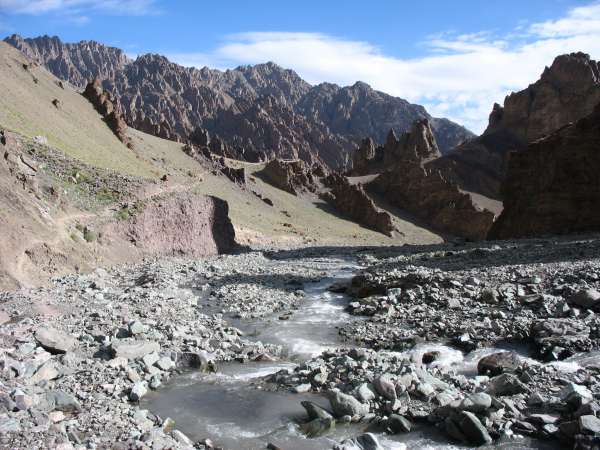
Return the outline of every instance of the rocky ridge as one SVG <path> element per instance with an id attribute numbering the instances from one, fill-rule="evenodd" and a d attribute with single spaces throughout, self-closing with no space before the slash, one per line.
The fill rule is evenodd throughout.
<path id="1" fill-rule="evenodd" d="M 489 237 L 493 239 L 500 239 L 591 231 L 600 229 L 600 217 L 597 211 L 597 206 L 600 202 L 600 181 L 598 175 L 600 168 L 600 103 L 592 114 L 545 137 L 532 143 L 524 150 L 509 154 L 507 176 L 503 186 L 504 210 L 492 228 Z"/>
<path id="2" fill-rule="evenodd" d="M 333 205 L 336 210 L 360 224 L 389 236 L 396 230 L 391 218 L 390 214 L 378 208 L 373 201 L 368 195 L 361 184 L 351 184 L 347 178 L 337 173 L 333 173 L 324 179 L 324 183 L 330 190 L 321 194 L 321 198 Z"/>
<path id="3" fill-rule="evenodd" d="M 442 171 L 445 177 L 457 183 L 465 190 L 474 191 L 493 198 L 501 198 L 501 184 L 506 174 L 508 152 L 524 150 L 528 144 L 592 113 L 594 108 L 600 101 L 600 73 L 599 64 L 584 53 L 573 53 L 557 56 L 551 66 L 545 68 L 539 80 L 523 90 L 506 96 L 503 107 L 496 104 L 491 112 L 488 126 L 483 135 L 458 146 L 452 153 L 432 162 L 431 167 Z"/>
<path id="4" fill-rule="evenodd" d="M 186 142 L 205 130 L 225 142 L 239 159 L 254 161 L 276 158 L 300 158 L 308 162 L 321 161 L 334 168 L 344 167 L 359 136 L 369 135 L 382 139 L 391 127 L 398 132 L 405 131 L 417 118 L 429 118 L 444 152 L 473 136 L 467 130 L 445 119 L 434 119 L 422 107 L 374 90 L 364 83 L 342 88 L 332 84 L 311 86 L 292 71 L 283 69 L 272 63 L 241 67 L 223 72 L 206 68 L 200 69 L 184 68 L 158 55 L 142 55 L 132 62 L 120 50 L 85 41 L 79 44 L 62 44 L 58 38 L 41 37 L 28 40 L 14 34 L 5 41 L 47 66 L 54 75 L 83 88 L 90 79 L 98 77 L 103 80 L 103 86 L 121 103 L 128 125 L 163 137 Z"/>
<path id="5" fill-rule="evenodd" d="M 458 186 L 449 181 L 438 171 L 427 168 L 426 163 L 441 157 L 428 120 L 414 122 L 412 129 L 398 138 L 391 131 L 383 148 L 369 153 L 374 155 L 375 165 L 381 164 L 375 157 L 380 154 L 385 170 L 372 182 L 368 186 L 396 206 L 412 213 L 423 219 L 433 227 L 457 236 L 478 240 L 486 237 L 494 218 L 494 214 L 486 210 L 482 210 L 475 206 L 469 195 L 460 191 Z M 370 142 L 363 143 L 368 146 Z"/>
<path id="6" fill-rule="evenodd" d="M 131 149 L 133 145 L 126 133 L 127 126 L 120 110 L 119 104 L 115 105 L 108 92 L 103 89 L 98 79 L 89 82 L 82 94 L 93 104 L 95 109 L 103 116 L 106 123 L 120 141 L 126 144 Z"/>

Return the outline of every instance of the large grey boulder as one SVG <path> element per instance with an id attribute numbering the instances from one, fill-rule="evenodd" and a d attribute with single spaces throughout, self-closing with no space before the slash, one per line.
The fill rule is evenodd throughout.
<path id="1" fill-rule="evenodd" d="M 136 341 L 126 340 L 120 341 L 118 340 L 113 342 L 111 346 L 114 358 L 122 357 L 128 359 L 136 359 L 141 358 L 148 354 L 160 351 L 160 346 L 157 342 L 147 341 Z"/>
<path id="2" fill-rule="evenodd" d="M 53 354 L 63 354 L 72 351 L 76 344 L 75 338 L 65 333 L 49 327 L 42 327 L 37 330 L 34 336 L 36 340 L 44 349 Z"/>
<path id="3" fill-rule="evenodd" d="M 377 439 L 372 433 L 366 433 L 355 438 L 345 440 L 338 444 L 334 446 L 334 450 L 383 450 L 383 447 L 379 443 Z"/>
<path id="4" fill-rule="evenodd" d="M 464 411 L 460 413 L 459 424 L 461 431 L 471 444 L 478 445 L 483 445 L 491 443 L 492 439 L 486 429 L 481 423 L 479 419 L 471 412 Z"/>
<path id="5" fill-rule="evenodd" d="M 363 416 L 369 413 L 369 409 L 368 405 L 363 404 L 353 397 L 335 390 L 329 392 L 329 399 L 334 413 L 336 417 L 349 416 Z"/>
<path id="6" fill-rule="evenodd" d="M 600 292 L 594 289 L 582 289 L 573 295 L 568 299 L 568 303 L 575 306 L 582 307 L 588 309 L 595 309 L 600 307 Z"/>

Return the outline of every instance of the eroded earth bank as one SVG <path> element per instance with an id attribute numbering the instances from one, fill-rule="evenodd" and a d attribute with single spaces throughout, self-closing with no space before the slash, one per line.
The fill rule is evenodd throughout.
<path id="1" fill-rule="evenodd" d="M 0 426 L 3 448 L 168 448 L 289 449 L 340 448 L 344 449 L 447 448 L 485 446 L 492 448 L 591 448 L 597 445 L 600 369 L 598 346 L 600 294 L 600 241 L 597 235 L 570 238 L 387 248 L 311 249 L 271 252 L 252 252 L 194 260 L 153 261 L 56 279 L 50 286 L 0 294 L 3 306 Z"/>

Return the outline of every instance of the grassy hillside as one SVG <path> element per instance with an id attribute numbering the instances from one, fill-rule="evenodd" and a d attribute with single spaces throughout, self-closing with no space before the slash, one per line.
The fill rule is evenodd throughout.
<path id="1" fill-rule="evenodd" d="M 148 162 L 140 158 L 137 153 L 127 149 L 113 134 L 87 100 L 76 91 L 66 86 L 63 90 L 58 84 L 58 80 L 42 67 L 29 65 L 26 70 L 23 64 L 30 64 L 21 53 L 4 42 L 0 42 L 0 84 L 4 89 L 0 99 L 0 124 L 4 127 L 29 137 L 42 136 L 48 139 L 48 144 L 63 151 L 67 154 L 98 167 L 112 169 L 126 174 L 147 177 L 156 177 L 159 173 Z M 51 103 L 56 99 L 60 102 L 58 108 Z"/>
<path id="2" fill-rule="evenodd" d="M 89 102 L 70 86 L 61 87 L 58 80 L 41 67 L 34 65 L 15 49 L 0 42 L 0 82 L 4 88 L 0 101 L 0 129 L 7 129 L 23 136 L 21 150 L 39 159 L 40 151 L 32 151 L 28 138 L 43 136 L 48 142 L 49 154 L 69 156 L 59 163 L 62 174 L 58 179 L 49 166 L 43 170 L 51 179 L 59 180 L 59 202 L 53 204 L 26 190 L 19 192 L 17 197 L 10 195 L 19 182 L 13 179 L 0 186 L 0 219 L 5 237 L 0 243 L 6 267 L 0 264 L 0 280 L 4 271 L 13 281 L 3 285 L 10 285 L 27 280 L 35 284 L 48 276 L 70 271 L 76 266 L 81 270 L 99 265 L 126 261 L 129 255 L 119 255 L 117 247 L 72 240 L 83 226 L 94 227 L 116 218 L 124 202 L 136 202 L 157 194 L 190 190 L 200 195 L 213 195 L 227 200 L 239 243 L 257 247 L 285 247 L 331 245 L 396 245 L 404 243 L 433 243 L 442 240 L 439 236 L 396 214 L 393 220 L 400 231 L 394 239 L 364 228 L 342 217 L 315 196 L 295 196 L 269 185 L 253 174 L 264 167 L 260 164 L 228 162 L 246 167 L 248 182 L 246 187 L 241 187 L 185 154 L 180 144 L 151 136 L 133 129 L 127 130 L 135 147 L 131 151 L 117 139 Z M 105 197 L 102 184 L 107 180 L 114 180 L 108 190 L 112 202 L 105 199 L 93 208 L 89 208 L 72 196 L 83 188 L 81 180 L 71 180 L 72 168 L 67 161 L 81 161 L 87 169 L 79 170 L 94 193 L 86 198 L 93 202 L 100 196 Z M 122 176 L 135 177 L 134 184 L 118 182 Z M 274 206 L 267 205 L 258 195 L 271 200 Z M 158 181 L 163 175 L 167 175 L 168 182 Z M 11 245 L 20 236 L 18 245 Z M 58 107 L 52 103 L 56 98 Z"/>

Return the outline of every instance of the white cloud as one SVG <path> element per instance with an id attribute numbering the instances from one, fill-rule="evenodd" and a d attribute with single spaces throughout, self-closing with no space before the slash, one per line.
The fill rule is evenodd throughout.
<path id="1" fill-rule="evenodd" d="M 179 63 L 198 67 L 207 66 L 220 68 L 273 61 L 284 67 L 294 69 L 304 78 L 313 84 L 325 81 L 347 85 L 359 80 L 367 82 L 377 89 L 424 105 L 434 115 L 445 116 L 465 125 L 476 132 L 481 132 L 487 124 L 487 118 L 494 102 L 502 103 L 506 94 L 523 88 L 537 79 L 546 65 L 550 65 L 556 55 L 576 51 L 584 51 L 596 58 L 600 58 L 600 2 L 572 9 L 564 17 L 553 21 L 531 24 L 517 23 L 514 30 L 499 36 L 487 31 L 461 35 L 454 32 L 440 32 L 424 43 L 428 51 L 425 56 L 417 58 L 399 58 L 385 55 L 376 47 L 366 42 L 347 40 L 319 33 L 252 32 L 230 35 L 214 52 L 197 54 L 170 54 L 171 58 Z"/>
<path id="2" fill-rule="evenodd" d="M 80 14 L 81 11 L 88 10 L 100 11 L 108 14 L 117 15 L 144 15 L 156 13 L 157 11 L 155 4 L 157 0 L 104 0 L 100 1 L 94 0 L 0 0 L 0 11 L 7 13 L 18 14 L 29 14 L 38 15 L 48 13 L 58 13 L 70 16 L 82 18 L 87 16 Z"/>

